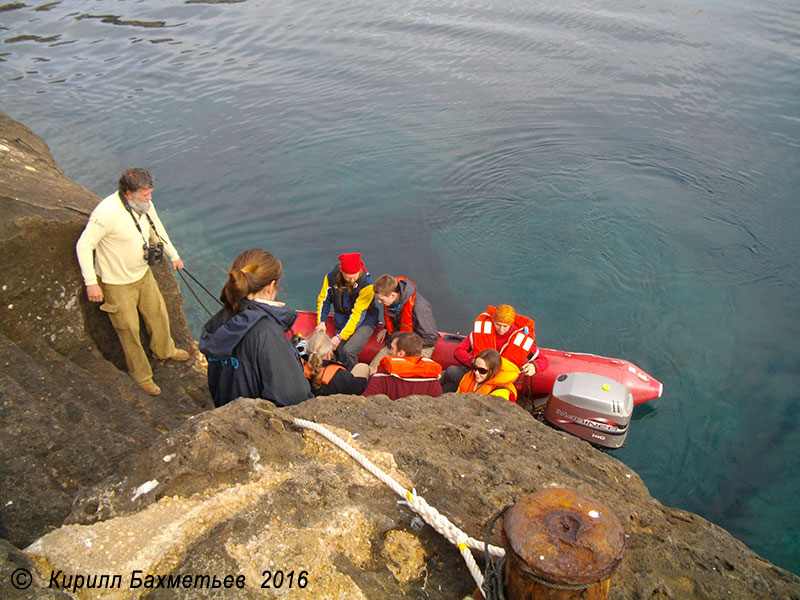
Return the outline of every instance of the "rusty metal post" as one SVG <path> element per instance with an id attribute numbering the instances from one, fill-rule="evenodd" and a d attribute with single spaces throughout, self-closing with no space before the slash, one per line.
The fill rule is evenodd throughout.
<path id="1" fill-rule="evenodd" d="M 624 530 L 619 520 L 610 510 L 582 492 L 563 488 L 553 488 L 531 494 L 523 498 L 507 511 L 503 519 L 502 543 L 506 552 L 505 575 L 505 587 L 507 600 L 608 600 L 610 592 L 610 579 L 622 558 L 625 544 Z"/>

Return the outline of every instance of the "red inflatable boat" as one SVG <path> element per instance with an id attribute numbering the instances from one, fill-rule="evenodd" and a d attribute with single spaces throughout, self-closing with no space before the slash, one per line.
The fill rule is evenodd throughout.
<path id="1" fill-rule="evenodd" d="M 540 347 L 540 353 L 548 359 L 549 365 L 545 370 L 526 377 L 516 383 L 521 396 L 536 396 L 549 394 L 552 390 L 555 380 L 559 375 L 569 373 L 589 373 L 610 378 L 626 386 L 630 391 L 636 405 L 659 398 L 663 390 L 663 384 L 635 365 L 625 360 L 595 355 L 549 349 Z M 432 358 L 444 367 L 458 364 L 453 355 L 455 349 L 466 336 L 439 332 L 439 339 L 435 347 Z M 298 317 L 293 328 L 294 333 L 308 338 L 316 325 L 316 313 L 308 311 L 298 311 Z M 377 332 L 383 330 L 383 324 L 380 324 L 358 357 L 360 361 L 369 363 L 381 347 L 375 340 Z M 334 336 L 333 317 L 328 318 L 328 334 Z"/>

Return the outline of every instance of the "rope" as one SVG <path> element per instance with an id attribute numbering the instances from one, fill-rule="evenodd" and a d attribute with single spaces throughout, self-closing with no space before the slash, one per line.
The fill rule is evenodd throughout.
<path id="1" fill-rule="evenodd" d="M 187 270 L 184 265 L 183 271 L 213 299 L 221 306 L 224 304 L 214 295 L 199 281 Z"/>
<path id="2" fill-rule="evenodd" d="M 422 516 L 424 520 L 449 541 L 457 546 L 463 558 L 479 589 L 483 587 L 484 579 L 469 548 L 487 551 L 487 557 L 492 555 L 500 557 L 505 556 L 505 552 L 502 548 L 488 544 L 488 539 L 484 544 L 470 537 L 456 526 L 437 510 L 429 505 L 422 497 L 416 494 L 416 490 L 409 491 L 373 463 L 369 459 L 347 443 L 324 427 L 315 423 L 301 419 L 293 418 L 294 425 L 317 432 L 349 455 L 377 478 L 406 500 L 407 504 Z"/>
<path id="3" fill-rule="evenodd" d="M 486 556 L 485 579 L 481 590 L 486 600 L 505 600 L 504 569 L 506 557 L 500 557 L 496 564 L 488 551 L 490 534 L 497 520 L 504 515 L 511 505 L 507 505 L 493 517 L 488 526 L 484 544 Z"/>
<path id="4" fill-rule="evenodd" d="M 214 317 L 212 313 L 203 303 L 195 291 L 184 276 L 184 272 L 187 275 L 209 295 L 213 299 L 222 307 L 222 302 L 216 297 L 198 280 L 187 270 L 184 265 L 184 268 L 177 271 L 187 288 L 200 305 L 210 317 Z"/>
<path id="5" fill-rule="evenodd" d="M 211 318 L 213 315 L 200 299 L 196 293 L 192 288 L 189 283 L 183 275 L 183 269 L 179 269 L 178 272 L 180 276 L 187 288 L 200 305 Z"/>
<path id="6" fill-rule="evenodd" d="M 531 573 L 527 573 L 523 570 L 522 572 L 536 582 L 549 588 L 564 590 L 572 590 L 574 591 L 586 589 L 595 585 L 601 582 L 592 582 L 585 584 L 562 584 L 551 582 L 534 575 Z"/>

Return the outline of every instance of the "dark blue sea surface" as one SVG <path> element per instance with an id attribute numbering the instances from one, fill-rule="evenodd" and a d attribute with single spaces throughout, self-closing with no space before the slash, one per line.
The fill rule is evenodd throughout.
<path id="1" fill-rule="evenodd" d="M 0 14 L 0 108 L 44 137 L 66 174 L 102 197 L 113 191 L 123 169 L 143 165 L 156 174 L 155 202 L 190 271 L 217 293 L 234 256 L 246 247 L 266 247 L 284 261 L 283 297 L 296 308 L 312 308 L 323 276 L 343 251 L 361 251 L 371 272 L 410 275 L 433 305 L 440 330 L 465 331 L 487 303 L 510 303 L 537 321 L 537 340 L 542 346 L 621 357 L 636 363 L 665 383 L 664 397 L 636 409 L 627 447 L 613 454 L 639 473 L 660 502 L 696 512 L 725 528 L 777 565 L 800 574 L 800 147 L 800 3 L 723 0 L 624 2 L 615 0 L 379 2 L 285 0 L 209 3 L 169 0 L 6 3 Z M 196 335 L 207 316 L 190 295 L 185 293 L 187 314 Z"/>

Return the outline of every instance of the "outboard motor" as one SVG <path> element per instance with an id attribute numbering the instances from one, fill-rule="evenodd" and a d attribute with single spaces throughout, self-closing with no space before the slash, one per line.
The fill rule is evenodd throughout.
<path id="1" fill-rule="evenodd" d="M 595 445 L 610 448 L 618 448 L 624 446 L 634 405 L 633 396 L 626 386 L 612 379 L 589 373 L 569 373 L 558 376 L 548 399 L 544 415 L 546 420 L 556 427 L 573 434 Z"/>

